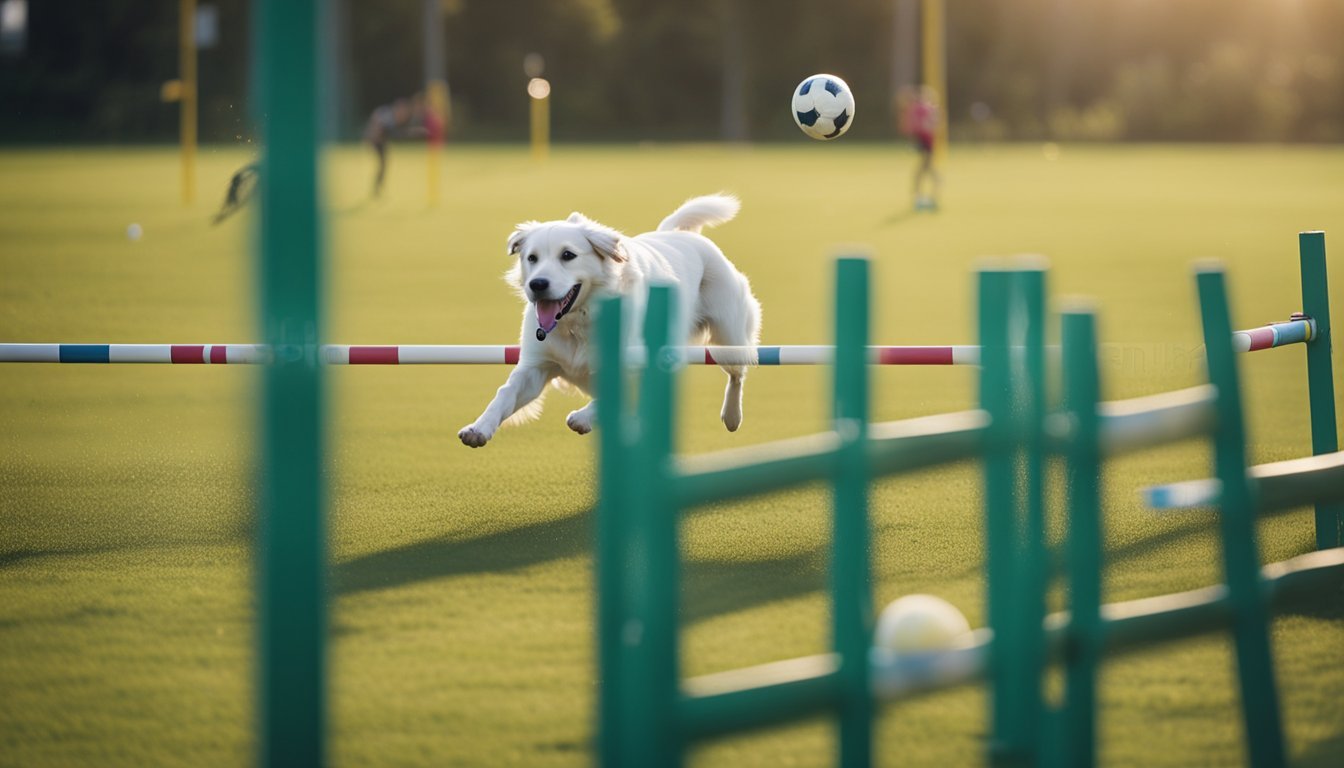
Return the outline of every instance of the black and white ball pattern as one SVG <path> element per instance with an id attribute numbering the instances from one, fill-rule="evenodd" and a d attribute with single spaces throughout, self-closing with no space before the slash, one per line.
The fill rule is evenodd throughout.
<path id="1" fill-rule="evenodd" d="M 801 130 L 811 138 L 822 140 L 834 139 L 844 134 L 852 123 L 855 106 L 853 94 L 842 78 L 827 74 L 817 74 L 804 79 L 794 91 L 792 102 L 794 119 Z"/>

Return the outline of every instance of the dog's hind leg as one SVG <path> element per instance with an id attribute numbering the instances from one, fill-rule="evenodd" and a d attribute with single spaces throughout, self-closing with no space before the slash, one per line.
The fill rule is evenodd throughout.
<path id="1" fill-rule="evenodd" d="M 718 346 L 756 346 L 759 336 L 760 306 L 743 283 L 738 294 L 725 297 L 723 302 L 716 305 L 712 296 L 702 306 L 714 306 L 714 314 L 705 318 L 710 344 Z M 720 365 L 728 376 L 720 417 L 727 430 L 734 433 L 741 425 L 743 418 L 743 393 L 744 381 L 749 365 Z"/>
<path id="2" fill-rule="evenodd" d="M 596 421 L 597 401 L 592 399 L 587 405 L 568 414 L 566 424 L 570 429 L 580 435 L 587 434 L 591 431 Z"/>
<path id="3" fill-rule="evenodd" d="M 725 367 L 729 377 L 725 392 L 720 417 L 728 431 L 735 432 L 739 427 L 743 418 L 742 396 L 745 373 L 745 367 L 739 366 Z"/>

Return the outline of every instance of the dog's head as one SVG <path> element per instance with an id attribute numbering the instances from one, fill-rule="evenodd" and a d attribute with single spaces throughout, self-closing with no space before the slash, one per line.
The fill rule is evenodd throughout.
<path id="1" fill-rule="evenodd" d="M 581 309 L 605 288 L 616 283 L 621 265 L 627 260 L 620 232 L 591 220 L 576 212 L 563 221 L 538 222 L 531 221 L 520 224 L 507 240 L 508 252 L 519 260 L 507 276 L 525 299 L 535 305 L 540 339 L 553 330 L 564 316 Z"/>

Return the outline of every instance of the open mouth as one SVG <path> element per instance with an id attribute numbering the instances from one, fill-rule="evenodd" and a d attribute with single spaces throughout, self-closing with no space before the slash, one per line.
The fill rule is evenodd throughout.
<path id="1" fill-rule="evenodd" d="M 582 284 L 577 282 L 560 300 L 539 299 L 535 302 L 538 321 L 539 330 L 545 333 L 549 333 L 554 330 L 560 319 L 571 309 L 578 297 Z"/>

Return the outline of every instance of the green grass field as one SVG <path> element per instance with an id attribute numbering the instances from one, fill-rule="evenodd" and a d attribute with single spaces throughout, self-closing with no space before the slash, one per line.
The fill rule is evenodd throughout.
<path id="1" fill-rule="evenodd" d="M 751 279 L 764 308 L 764 344 L 829 343 L 832 256 L 862 248 L 875 258 L 875 344 L 973 343 L 972 267 L 981 256 L 1039 252 L 1052 260 L 1052 295 L 1088 294 L 1100 305 L 1106 395 L 1114 399 L 1198 383 L 1198 325 L 1190 263 L 1211 256 L 1229 263 L 1236 325 L 1283 319 L 1298 306 L 1296 232 L 1325 228 L 1334 257 L 1336 315 L 1344 312 L 1344 149 L 1263 147 L 1066 147 L 1054 158 L 1035 145 L 956 149 L 948 169 L 943 212 L 909 215 L 910 152 L 880 145 L 800 146 L 559 148 L 540 166 L 521 148 L 449 148 L 442 204 L 427 209 L 422 153 L 395 146 L 384 199 L 365 200 L 373 160 L 354 148 L 333 150 L 328 167 L 328 340 L 335 343 L 513 343 L 520 305 L 502 280 L 505 238 L 517 220 L 561 217 L 576 209 L 632 234 L 650 228 L 687 196 L 726 189 L 743 197 L 741 217 L 710 234 Z M 0 365 L 0 766 L 247 764 L 254 748 L 251 520 L 255 368 Z M 495 765 L 566 766 L 589 764 L 594 692 L 591 540 L 595 441 L 568 433 L 563 417 L 579 400 L 553 392 L 540 422 L 501 432 L 486 449 L 470 451 L 454 435 L 482 409 L 507 370 L 492 366 L 330 369 L 331 754 L 339 766 Z M 169 148 L 0 152 L 0 341 L 221 343 L 255 341 L 250 211 L 214 228 L 206 223 L 244 151 L 205 150 L 197 204 L 180 204 L 176 155 Z M 826 643 L 827 494 L 815 488 L 707 510 L 685 522 L 685 671 L 694 674 L 822 651 Z M 1102 763 L 1129 766 L 1235 765 L 1243 758 L 1229 642 L 1216 635 L 1107 664 L 1102 683 Z M 984 623 L 978 470 L 966 466 L 880 483 L 873 495 L 878 605 L 909 592 L 936 592 Z M 1207 450 L 1192 444 L 1121 460 L 1105 474 L 1109 601 L 1193 588 L 1220 578 L 1211 514 L 1155 518 L 1138 505 L 1139 485 L 1206 474 Z M 1344 748 L 1344 595 L 1332 594 L 1273 626 L 1288 737 L 1296 765 L 1337 766 Z M 730 436 L 717 422 L 722 373 L 700 368 L 684 375 L 678 440 L 688 453 L 745 445 L 825 428 L 826 369 L 759 369 L 748 378 L 744 428 Z M 879 724 L 881 765 L 975 765 L 981 760 L 986 705 L 981 689 L 959 689 L 886 709 Z M 1303 352 L 1293 347 L 1243 358 L 1253 461 L 1281 460 L 1309 452 Z M 877 369 L 874 414 L 886 420 L 971 406 L 974 369 Z M 709 745 L 694 754 L 698 766 L 828 765 L 832 726 L 815 722 Z M 1311 550 L 1311 516 L 1302 510 L 1261 524 L 1261 550 L 1268 561 Z M 124 234 L 132 221 L 145 229 L 138 243 Z"/>

